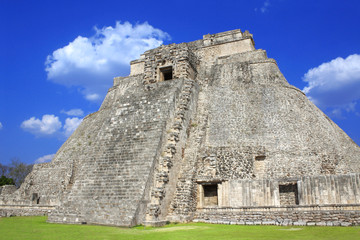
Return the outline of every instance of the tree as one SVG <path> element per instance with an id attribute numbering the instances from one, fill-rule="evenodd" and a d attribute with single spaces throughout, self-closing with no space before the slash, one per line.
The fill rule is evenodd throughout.
<path id="1" fill-rule="evenodd" d="M 2 175 L 0 178 L 0 186 L 7 185 L 13 185 L 15 184 L 12 178 L 7 178 L 6 176 Z"/>
<path id="2" fill-rule="evenodd" d="M 14 185 L 14 182 L 12 178 L 7 177 L 7 176 L 9 172 L 9 167 L 0 163 L 0 186 L 7 185 Z"/>
<path id="3" fill-rule="evenodd" d="M 9 169 L 9 167 L 0 163 L 0 177 L 3 176 L 7 176 Z"/>
<path id="4" fill-rule="evenodd" d="M 9 168 L 9 172 L 8 176 L 13 179 L 16 186 L 19 187 L 24 181 L 27 175 L 31 172 L 33 166 L 34 165 L 30 164 L 29 165 L 22 162 L 17 158 L 13 158 L 11 161 L 10 167 Z"/>

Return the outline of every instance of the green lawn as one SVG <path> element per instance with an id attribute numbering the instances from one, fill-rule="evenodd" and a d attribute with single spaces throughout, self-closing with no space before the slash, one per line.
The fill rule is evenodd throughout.
<path id="1" fill-rule="evenodd" d="M 280 239 L 314 239 L 318 240 L 325 239 L 344 239 L 348 240 L 355 239 L 360 239 L 360 227 L 301 227 L 257 226 L 223 225 L 198 223 L 180 224 L 172 224 L 159 228 L 145 228 L 141 226 L 132 228 L 122 228 L 101 226 L 79 225 L 70 225 L 46 223 L 46 217 L 12 217 L 10 218 L 0 218 L 0 239 L 12 240 L 10 239 L 30 239 L 39 240 L 44 239 L 48 240 L 55 239 L 117 239 L 157 239 L 155 240 L 168 239 L 174 240 L 181 239 L 207 239 L 205 240 L 215 239 L 219 240 L 224 239 L 228 240 L 231 239 Z"/>

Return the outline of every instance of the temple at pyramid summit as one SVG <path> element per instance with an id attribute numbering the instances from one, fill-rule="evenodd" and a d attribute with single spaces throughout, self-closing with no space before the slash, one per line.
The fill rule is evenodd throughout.
<path id="1" fill-rule="evenodd" d="M 0 216 L 48 215 L 48 221 L 55 223 L 112 225 L 130 227 L 138 224 L 161 226 L 168 222 L 204 222 L 228 224 L 299 225 L 343 226 L 360 225 L 360 147 L 306 97 L 304 93 L 288 83 L 280 71 L 275 60 L 268 58 L 264 50 L 256 49 L 252 34 L 238 29 L 221 33 L 204 35 L 202 39 L 187 43 L 164 45 L 145 52 L 138 59 L 131 62 L 131 74 L 126 77 L 116 77 L 99 110 L 85 117 L 82 123 L 57 152 L 50 163 L 36 164 L 19 189 L 12 186 L 0 187 Z"/>

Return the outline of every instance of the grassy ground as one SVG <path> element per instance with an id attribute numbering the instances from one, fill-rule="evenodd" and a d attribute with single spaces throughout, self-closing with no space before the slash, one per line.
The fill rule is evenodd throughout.
<path id="1" fill-rule="evenodd" d="M 9 240 L 14 239 L 39 240 L 44 239 L 48 240 L 55 239 L 64 239 L 68 240 L 75 239 L 137 239 L 154 239 L 158 240 L 167 239 L 175 240 L 180 239 L 204 239 L 208 240 L 215 239 L 220 240 L 224 239 L 228 240 L 235 239 L 270 239 L 304 239 L 308 240 L 313 239 L 319 240 L 326 239 L 334 239 L 338 240 L 343 239 L 349 240 L 354 239 L 360 239 L 360 227 L 298 227 L 260 226 L 222 225 L 197 223 L 183 224 L 171 224 L 161 228 L 147 228 L 143 227 L 125 228 L 83 225 L 72 225 L 54 224 L 46 223 L 46 217 L 13 217 L 9 218 L 0 218 L 0 239 L 5 239 Z"/>

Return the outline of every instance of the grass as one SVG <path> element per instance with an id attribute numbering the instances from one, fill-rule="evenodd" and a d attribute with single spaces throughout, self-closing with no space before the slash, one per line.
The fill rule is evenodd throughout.
<path id="1" fill-rule="evenodd" d="M 299 239 L 304 239 L 308 240 L 313 239 L 320 240 L 325 239 L 329 240 L 334 239 L 338 240 L 343 239 L 349 240 L 354 239 L 360 239 L 360 227 L 304 227 L 258 226 L 224 225 L 198 223 L 180 224 L 171 224 L 161 228 L 154 228 L 139 226 L 132 228 L 124 228 L 100 226 L 80 225 L 71 225 L 46 223 L 46 217 L 13 217 L 9 218 L 0 218 L 0 239 L 5 239 L 9 240 L 14 239 L 24 239 L 29 240 L 34 239 L 39 240 L 44 239 L 48 240 L 55 239 L 64 239 L 68 240 L 75 239 L 101 239 L 105 240 L 116 239 L 154 239 L 158 240 L 167 239 L 175 240 L 180 239 L 204 239 L 208 240 L 215 239 L 220 240 L 243 239 L 270 239 L 290 239 L 294 240 Z"/>

